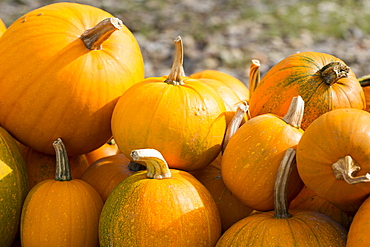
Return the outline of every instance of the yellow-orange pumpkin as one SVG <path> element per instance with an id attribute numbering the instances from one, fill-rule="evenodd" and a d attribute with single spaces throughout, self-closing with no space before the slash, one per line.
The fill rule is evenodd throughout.
<path id="1" fill-rule="evenodd" d="M 0 38 L 2 35 L 6 30 L 7 29 L 6 26 L 1 18 L 0 19 Z"/>
<path id="2" fill-rule="evenodd" d="M 44 6 L 27 13 L 10 25 L 0 40 L 0 89 L 0 124 L 5 128 L 20 142 L 40 152 L 54 154 L 52 146 L 53 141 L 60 137 L 64 140 L 69 155 L 73 156 L 89 152 L 101 146 L 111 138 L 110 120 L 113 109 L 118 99 L 126 89 L 144 78 L 144 68 L 142 55 L 135 37 L 121 21 L 105 11 L 95 7 L 76 3 L 61 2 Z"/>

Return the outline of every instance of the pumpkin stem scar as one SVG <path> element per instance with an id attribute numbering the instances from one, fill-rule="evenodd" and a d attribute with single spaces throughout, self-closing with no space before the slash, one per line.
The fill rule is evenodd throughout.
<path id="1" fill-rule="evenodd" d="M 332 85 L 338 81 L 339 79 L 348 77 L 348 74 L 350 70 L 350 67 L 349 67 L 343 63 L 336 61 L 337 62 L 332 62 L 326 65 L 321 69 L 320 70 L 320 74 L 325 83 L 329 85 Z"/>
<path id="2" fill-rule="evenodd" d="M 72 180 L 70 169 L 67 152 L 63 142 L 62 142 L 61 138 L 58 138 L 57 140 L 53 142 L 53 146 L 55 150 L 56 156 L 56 167 L 55 180 L 60 181 L 68 181 Z"/>
<path id="3" fill-rule="evenodd" d="M 335 178 L 339 180 L 344 180 L 349 184 L 355 184 L 367 182 L 370 182 L 370 174 L 366 172 L 366 175 L 356 177 L 357 172 L 362 168 L 357 164 L 357 163 L 351 156 L 347 155 L 344 157 L 342 157 L 338 159 L 338 161 L 332 164 L 332 167 Z"/>
<path id="4" fill-rule="evenodd" d="M 90 50 L 98 50 L 102 49 L 102 45 L 104 41 L 108 39 L 112 34 L 113 32 L 122 28 L 123 24 L 121 20 L 117 18 L 106 18 L 100 22 L 94 27 L 86 30 L 80 37 L 84 43 L 86 47 Z"/>
<path id="5" fill-rule="evenodd" d="M 147 168 L 147 177 L 150 178 L 158 179 L 171 178 L 172 175 L 170 170 L 166 161 L 162 155 L 158 150 L 148 148 L 146 149 L 137 149 L 132 151 L 130 155 L 133 159 L 135 161 L 137 161 L 141 163 L 143 162 Z"/>
<path id="6" fill-rule="evenodd" d="M 175 48 L 175 54 L 174 59 L 171 70 L 167 78 L 164 82 L 174 85 L 183 85 L 184 83 L 182 77 L 185 76 L 184 70 L 183 67 L 183 45 L 182 40 L 180 36 L 179 36 L 174 40 Z"/>

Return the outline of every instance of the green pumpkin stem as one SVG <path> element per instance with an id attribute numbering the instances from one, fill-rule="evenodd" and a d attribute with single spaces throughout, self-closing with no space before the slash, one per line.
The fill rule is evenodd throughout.
<path id="1" fill-rule="evenodd" d="M 175 48 L 175 55 L 171 70 L 165 82 L 170 84 L 177 85 L 183 85 L 184 83 L 182 77 L 185 76 L 184 70 L 183 67 L 183 45 L 182 40 L 180 36 L 179 35 L 175 41 L 174 40 Z"/>
<path id="2" fill-rule="evenodd" d="M 63 142 L 62 142 L 61 138 L 58 138 L 57 140 L 53 142 L 53 146 L 55 150 L 56 156 L 56 167 L 55 180 L 60 181 L 68 181 L 72 180 L 70 169 L 67 152 Z"/>
<path id="3" fill-rule="evenodd" d="M 90 50 L 100 50 L 102 47 L 103 42 L 109 38 L 112 34 L 113 32 L 122 28 L 123 24 L 121 20 L 117 18 L 106 18 L 100 22 L 95 26 L 85 31 L 80 37 L 84 43 L 86 47 Z"/>
<path id="4" fill-rule="evenodd" d="M 154 149 L 149 148 L 145 149 L 141 149 L 133 150 L 130 155 L 133 159 L 135 161 L 145 164 L 145 165 L 147 169 L 147 177 L 150 178 L 158 179 L 171 178 L 171 172 L 169 168 L 167 163 L 161 153 Z"/>
<path id="5" fill-rule="evenodd" d="M 339 180 L 344 180 L 349 184 L 355 184 L 367 182 L 370 182 L 370 174 L 368 173 L 362 176 L 356 176 L 357 173 L 361 168 L 358 164 L 351 156 L 347 155 L 344 157 L 342 157 L 338 159 L 338 161 L 332 164 L 332 167 L 335 178 Z"/>
<path id="6" fill-rule="evenodd" d="M 275 210 L 274 214 L 274 218 L 281 219 L 286 219 L 291 217 L 291 215 L 288 211 L 289 205 L 287 198 L 288 183 L 290 175 L 296 162 L 296 151 L 292 148 L 288 148 L 280 164 L 276 177 L 274 191 L 274 206 Z"/>
<path id="7" fill-rule="evenodd" d="M 260 81 L 260 61 L 255 59 L 253 59 L 250 67 L 249 78 L 249 88 L 250 94 L 249 96 L 250 98 L 258 85 Z"/>
<path id="8" fill-rule="evenodd" d="M 299 128 L 301 127 L 301 123 L 303 118 L 304 112 L 304 102 L 301 96 L 300 96 L 293 97 L 293 98 L 286 114 L 283 118 L 284 121 L 294 127 Z"/>
<path id="9" fill-rule="evenodd" d="M 332 85 L 338 81 L 339 79 L 348 77 L 349 71 L 350 71 L 350 67 L 349 67 L 343 63 L 338 61 L 337 61 L 329 63 L 322 68 L 320 70 L 320 74 L 325 83 L 329 85 Z"/>

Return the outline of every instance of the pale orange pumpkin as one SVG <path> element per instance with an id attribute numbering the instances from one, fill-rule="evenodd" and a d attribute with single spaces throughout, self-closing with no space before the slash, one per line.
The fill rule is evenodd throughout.
<path id="1" fill-rule="evenodd" d="M 19 141 L 37 151 L 49 154 L 55 154 L 52 145 L 53 141 L 58 138 L 63 138 L 69 155 L 73 156 L 89 152 L 101 146 L 111 138 L 110 120 L 115 104 L 125 90 L 144 78 L 144 65 L 139 45 L 131 32 L 119 19 L 115 18 L 109 13 L 93 6 L 66 2 L 61 2 L 44 6 L 27 13 L 11 24 L 0 39 L 0 89 L 0 124 L 5 128 Z"/>

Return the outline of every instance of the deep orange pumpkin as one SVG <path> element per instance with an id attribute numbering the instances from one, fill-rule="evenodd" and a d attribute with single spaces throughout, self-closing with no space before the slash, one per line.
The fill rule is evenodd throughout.
<path id="1" fill-rule="evenodd" d="M 175 42 L 176 51 L 173 66 L 168 76 L 148 78 L 128 89 L 122 96 L 115 107 L 112 117 L 112 130 L 114 138 L 120 150 L 126 157 L 130 157 L 130 152 L 134 149 L 151 147 L 158 150 L 164 157 L 171 168 L 190 170 L 199 169 L 209 164 L 216 158 L 220 151 L 226 128 L 226 112 L 224 102 L 220 95 L 213 88 L 198 80 L 183 76 L 183 52 L 182 41 L 179 37 Z"/>
<path id="2" fill-rule="evenodd" d="M 144 68 L 142 55 L 135 37 L 121 21 L 110 14 L 96 7 L 74 3 L 63 2 L 52 4 L 30 11 L 11 24 L 0 40 L 0 89 L 0 124 L 5 128 L 20 142 L 40 152 L 54 154 L 52 146 L 53 141 L 59 137 L 63 139 L 71 156 L 87 153 L 101 146 L 111 138 L 110 119 L 115 105 L 118 99 L 126 89 L 144 78 Z"/>
<path id="3" fill-rule="evenodd" d="M 370 197 L 368 197 L 361 205 L 357 212 L 356 213 L 353 220 L 348 233 L 347 243 L 347 247 L 365 247 L 369 246 L 370 242 L 370 236 L 368 232 L 369 228 L 370 218 Z"/>
<path id="4" fill-rule="evenodd" d="M 328 54 L 316 52 L 300 52 L 287 57 L 274 66 L 264 75 L 254 91 L 249 102 L 250 106 L 250 113 L 252 117 L 266 113 L 272 113 L 283 117 L 289 106 L 290 99 L 296 96 L 300 95 L 305 102 L 305 110 L 302 122 L 302 129 L 306 129 L 311 122 L 319 116 L 328 111 L 339 108 L 344 108 L 348 107 L 360 109 L 365 109 L 366 104 L 363 91 L 354 73 L 343 61 L 338 58 Z"/>
<path id="5" fill-rule="evenodd" d="M 113 138 L 111 140 L 106 143 L 105 143 L 100 147 L 90 152 L 85 154 L 86 157 L 90 165 L 96 161 L 96 160 L 109 156 L 118 154 L 120 152 Z"/>
<path id="6" fill-rule="evenodd" d="M 319 196 L 331 202 L 338 207 L 348 212 L 356 212 L 358 208 L 366 197 L 370 196 L 370 179 L 368 174 L 370 173 L 370 153 L 369 149 L 370 139 L 370 113 L 364 110 L 349 108 L 342 108 L 333 110 L 324 114 L 318 118 L 307 128 L 298 144 L 297 151 L 297 166 L 299 174 L 306 186 Z"/>

